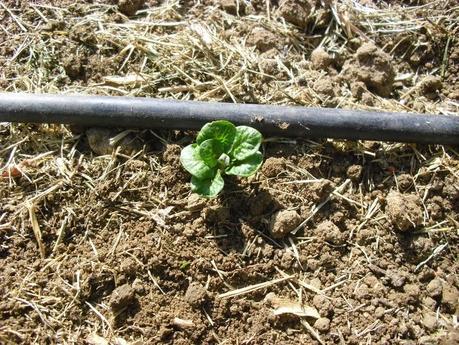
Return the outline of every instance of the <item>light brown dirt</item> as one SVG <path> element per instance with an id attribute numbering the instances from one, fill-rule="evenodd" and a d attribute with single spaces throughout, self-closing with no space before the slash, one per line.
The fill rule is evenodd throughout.
<path id="1" fill-rule="evenodd" d="M 259 51 L 264 52 L 276 47 L 279 43 L 279 37 L 278 37 L 270 31 L 260 27 L 255 27 L 247 38 L 247 44 L 250 46 L 255 46 Z"/>
<path id="2" fill-rule="evenodd" d="M 278 239 L 284 237 L 297 227 L 301 222 L 301 218 L 296 211 L 282 210 L 284 211 L 279 211 L 272 216 L 271 221 L 270 228 L 270 232 L 273 238 Z"/>
<path id="3" fill-rule="evenodd" d="M 133 131 L 112 147 L 109 141 L 124 130 L 98 131 L 102 149 L 94 145 L 93 129 L 31 124 L 0 124 L 0 344 L 90 344 L 96 338 L 100 344 L 321 344 L 300 321 L 308 322 L 324 344 L 457 344 L 459 336 L 454 317 L 458 312 L 458 267 L 459 160 L 457 148 L 374 142 L 346 142 L 301 138 L 271 138 L 262 145 L 265 161 L 259 173 L 248 179 L 226 178 L 224 192 L 216 199 L 204 200 L 190 194 L 189 178 L 179 163 L 180 149 L 194 140 L 193 131 Z M 456 113 L 458 54 L 453 1 L 431 2 L 421 1 L 359 1 L 371 11 L 361 12 L 354 2 L 308 1 L 251 1 L 237 14 L 232 1 L 148 1 L 131 18 L 119 12 L 117 1 L 59 1 L 31 2 L 7 0 L 2 2 L 15 16 L 0 6 L 0 90 L 5 91 L 81 93 L 139 96 L 362 109 Z M 273 316 L 273 306 L 264 301 L 269 294 L 317 308 L 320 316 L 318 320 L 289 315 Z M 290 274 L 293 278 L 226 299 L 221 294 L 275 281 Z M 293 213 L 283 218 L 279 239 L 271 235 L 270 220 L 287 211 Z M 249 38 L 256 27 L 275 35 L 266 42 L 250 42 Z M 285 234 L 304 219 L 309 219 L 294 237 Z M 41 238 L 32 225 L 35 218 Z"/>
<path id="4" fill-rule="evenodd" d="M 310 59 L 313 67 L 316 69 L 320 70 L 321 69 L 325 69 L 330 66 L 333 62 L 332 58 L 326 51 L 323 47 L 318 47 L 320 48 L 317 48 L 312 51 Z"/>
<path id="5" fill-rule="evenodd" d="M 298 26 L 298 27 L 303 28 L 307 26 L 309 18 L 312 8 L 311 1 L 307 0 L 301 0 L 297 1 L 293 0 L 281 0 L 279 4 L 279 15 L 283 18 L 288 22 Z"/>
<path id="6" fill-rule="evenodd" d="M 381 96 L 388 97 L 392 91 L 395 75 L 395 71 L 391 61 L 391 57 L 379 49 L 372 43 L 366 43 L 359 48 L 352 59 L 346 61 L 341 72 L 343 77 L 349 80 L 357 80 L 365 83 L 368 89 Z"/>
<path id="7" fill-rule="evenodd" d="M 423 221 L 423 211 L 421 207 L 421 199 L 417 195 L 411 194 L 406 194 L 406 195 L 393 191 L 388 194 L 386 200 L 387 204 L 386 208 L 389 219 L 397 230 L 406 231 L 421 225 Z"/>

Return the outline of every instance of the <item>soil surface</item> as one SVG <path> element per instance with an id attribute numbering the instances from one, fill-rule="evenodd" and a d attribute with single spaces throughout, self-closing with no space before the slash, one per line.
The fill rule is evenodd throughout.
<path id="1" fill-rule="evenodd" d="M 258 173 L 247 179 L 227 177 L 223 194 L 209 201 L 190 194 L 189 177 L 178 162 L 181 148 L 194 140 L 195 133 L 178 131 L 77 128 L 72 126 L 0 123 L 0 344 L 459 344 L 459 148 L 376 142 L 266 138 L 262 148 L 266 160 Z M 7 1 L 0 2 L 0 91 L 15 92 L 80 93 L 366 109 L 459 115 L 459 81 L 458 9 L 455 1 L 354 1 L 350 3 L 318 0 L 244 1 L 229 0 L 179 1 Z"/>

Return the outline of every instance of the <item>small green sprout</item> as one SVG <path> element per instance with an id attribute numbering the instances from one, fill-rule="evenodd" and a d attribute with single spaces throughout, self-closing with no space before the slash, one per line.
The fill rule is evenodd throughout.
<path id="1" fill-rule="evenodd" d="M 224 120 L 219 120 L 205 124 L 198 135 L 195 143 L 188 146 L 182 150 L 180 160 L 184 168 L 192 175 L 191 182 L 191 187 L 192 191 L 204 197 L 213 198 L 223 189 L 224 185 L 223 174 L 234 175 L 246 177 L 255 174 L 262 164 L 263 158 L 259 148 L 263 139 L 261 133 L 252 127 L 244 126 L 234 126 L 231 122 Z"/>

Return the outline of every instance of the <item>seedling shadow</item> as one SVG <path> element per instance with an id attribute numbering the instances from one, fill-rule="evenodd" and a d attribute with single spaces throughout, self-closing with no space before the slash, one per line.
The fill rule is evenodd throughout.
<path id="1" fill-rule="evenodd" d="M 207 221 L 215 230 L 214 234 L 216 243 L 223 252 L 228 253 L 235 252 L 240 254 L 244 253 L 248 239 L 247 226 L 251 228 L 256 229 L 263 235 L 268 231 L 267 227 L 266 220 L 279 206 L 274 197 L 266 191 L 255 189 L 250 191 L 233 176 L 226 176 L 225 184 L 225 188 L 220 197 L 220 202 L 218 206 L 214 211 L 222 213 L 229 212 L 228 217 L 223 221 L 219 221 L 213 217 Z M 261 236 L 266 239 L 267 236 Z M 243 229 L 244 225 L 247 228 Z"/>

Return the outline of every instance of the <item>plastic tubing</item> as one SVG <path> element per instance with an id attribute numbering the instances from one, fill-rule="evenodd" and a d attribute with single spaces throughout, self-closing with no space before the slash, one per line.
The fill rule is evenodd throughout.
<path id="1" fill-rule="evenodd" d="M 325 138 L 400 142 L 455 145 L 459 145 L 459 116 L 445 115 L 430 115 L 411 113 L 400 113 L 322 108 L 312 108 L 297 106 L 285 106 L 168 100 L 164 99 L 102 96 L 33 94 L 19 93 L 0 93 L 0 122 L 18 122 L 72 124 L 87 127 L 110 127 L 125 128 L 198 130 L 207 122 L 219 119 L 226 119 L 238 125 L 248 125 L 256 128 L 266 135 L 286 137 Z"/>

